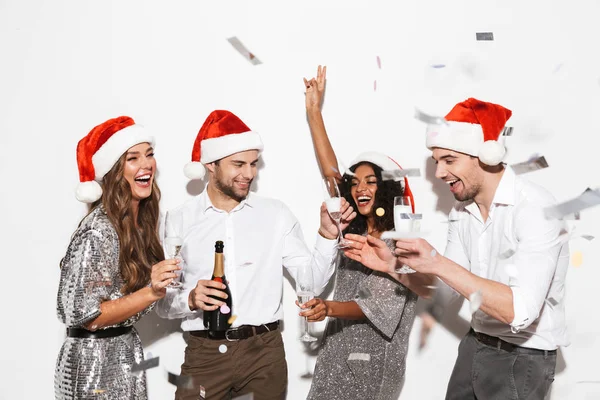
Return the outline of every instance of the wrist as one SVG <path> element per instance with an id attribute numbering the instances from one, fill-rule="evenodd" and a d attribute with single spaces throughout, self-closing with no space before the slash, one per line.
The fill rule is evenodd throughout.
<path id="1" fill-rule="evenodd" d="M 321 114 L 321 109 L 320 105 L 315 104 L 311 104 L 306 107 L 307 112 L 309 116 L 316 116 Z"/>
<path id="2" fill-rule="evenodd" d="M 146 295 L 151 302 L 154 302 L 160 300 L 160 299 L 165 296 L 160 294 L 156 292 L 152 286 L 148 287 L 142 288 L 142 290 L 147 290 Z"/>
<path id="3" fill-rule="evenodd" d="M 335 317 L 333 301 L 325 300 L 324 299 L 325 310 L 326 316 Z"/>
<path id="4" fill-rule="evenodd" d="M 190 311 L 194 311 L 196 310 L 196 306 L 195 308 L 194 303 L 192 297 L 193 291 L 190 291 L 189 295 L 188 296 L 188 307 Z"/>
<path id="5" fill-rule="evenodd" d="M 337 238 L 335 237 L 331 237 L 331 233 L 330 235 L 327 231 L 326 233 L 322 227 L 320 227 L 318 231 L 319 235 L 324 238 L 328 240 L 334 240 Z"/>

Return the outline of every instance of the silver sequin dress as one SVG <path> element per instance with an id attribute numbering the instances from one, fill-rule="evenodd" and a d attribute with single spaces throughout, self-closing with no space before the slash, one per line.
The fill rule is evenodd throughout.
<path id="1" fill-rule="evenodd" d="M 87 323 L 100 315 L 100 302 L 117 299 L 123 296 L 120 290 L 124 284 L 119 268 L 119 243 L 117 233 L 108 219 L 102 207 L 98 207 L 87 216 L 73 235 L 66 254 L 61 263 L 61 275 L 57 299 L 57 317 L 68 327 L 82 327 Z M 56 399 L 117 399 L 121 400 L 130 399 L 140 400 L 147 399 L 146 378 L 144 373 L 133 375 L 129 373 L 133 364 L 143 361 L 143 348 L 139 337 L 135 329 L 130 333 L 116 337 L 99 339 L 66 338 L 57 358 L 54 383 Z M 142 312 L 112 327 L 123 326 L 131 326 L 153 308 L 150 306 Z"/>
<path id="2" fill-rule="evenodd" d="M 322 346 L 316 363 L 315 372 L 308 398 L 312 400 L 351 400 L 358 399 L 395 400 L 399 397 L 401 381 L 404 375 L 409 336 L 414 320 L 417 295 L 387 275 L 369 270 L 361 264 L 347 258 L 340 254 L 338 258 L 334 301 L 355 301 L 366 316 L 366 320 L 358 321 L 329 318 L 325 332 Z M 393 246 L 393 242 L 387 242 L 389 246 Z"/>

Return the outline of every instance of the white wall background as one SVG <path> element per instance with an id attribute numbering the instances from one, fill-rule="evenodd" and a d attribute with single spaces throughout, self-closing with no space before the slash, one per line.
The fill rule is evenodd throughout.
<path id="1" fill-rule="evenodd" d="M 509 162 L 523 161 L 536 152 L 545 155 L 551 167 L 527 177 L 550 188 L 559 200 L 571 199 L 589 186 L 600 187 L 597 170 L 597 137 L 600 132 L 600 41 L 600 2 L 433 0 L 412 2 L 304 1 L 300 2 L 252 1 L 205 2 L 195 1 L 34 1 L 0 0 L 0 189 L 0 241 L 3 255 L 0 390 L 0 399 L 52 399 L 54 363 L 63 338 L 64 326 L 57 321 L 55 307 L 59 262 L 85 209 L 72 195 L 78 179 L 74 146 L 94 125 L 117 115 L 129 115 L 155 132 L 164 210 L 176 206 L 199 190 L 182 175 L 198 128 L 211 110 L 221 108 L 232 110 L 263 137 L 266 147 L 257 192 L 284 200 L 301 220 L 308 242 L 313 243 L 321 194 L 319 177 L 305 117 L 302 77 L 312 77 L 318 64 L 328 65 L 328 89 L 324 113 L 334 147 L 345 163 L 362 150 L 384 150 L 407 167 L 422 167 L 423 178 L 412 180 L 418 209 L 434 221 L 431 242 L 442 251 L 446 226 L 442 223 L 452 201 L 445 187 L 433 179 L 433 168 L 424 145 L 424 126 L 412 118 L 415 105 L 434 114 L 444 114 L 457 102 L 471 96 L 505 105 L 513 111 Z M 571 250 L 583 253 L 583 265 L 569 269 L 567 310 L 572 345 L 562 350 L 551 399 L 593 399 L 600 397 L 600 375 L 597 364 L 600 348 L 596 287 L 600 278 L 598 240 L 590 243 L 574 239 Z M 464 307 L 432 331 L 426 348 L 418 352 L 419 318 L 413 329 L 402 399 L 442 399 L 456 354 L 458 339 L 467 329 L 469 315 Z M 148 372 L 151 400 L 172 398 L 173 388 L 164 379 L 164 368 L 178 373 L 184 346 L 177 324 L 150 316 L 138 325 L 148 351 L 161 356 L 161 367 Z M 311 382 L 303 376 L 314 367 L 314 356 L 307 353 L 300 342 L 293 287 L 285 281 L 285 340 L 289 370 L 289 399 L 304 399 Z M 573 223 L 580 232 L 600 237 L 600 207 L 582 212 L 582 220 Z M 236 35 L 264 64 L 252 67 L 225 39 Z M 476 42 L 475 32 L 494 32 L 494 42 Z"/>

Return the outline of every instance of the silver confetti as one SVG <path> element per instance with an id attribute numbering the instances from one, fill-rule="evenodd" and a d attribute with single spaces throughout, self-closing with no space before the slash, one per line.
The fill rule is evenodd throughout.
<path id="1" fill-rule="evenodd" d="M 507 259 L 513 256 L 516 252 L 514 249 L 509 249 L 505 251 L 498 256 L 500 260 Z"/>
<path id="2" fill-rule="evenodd" d="M 446 120 L 442 117 L 436 116 L 432 116 L 423 112 L 416 108 L 415 109 L 415 113 L 414 117 L 418 120 L 423 122 L 427 124 L 436 125 L 441 125 L 448 124 Z"/>
<path id="3" fill-rule="evenodd" d="M 370 354 L 366 353 L 350 353 L 348 357 L 349 362 L 350 361 L 355 360 L 365 361 L 369 361 L 372 359 L 371 358 Z"/>
<path id="4" fill-rule="evenodd" d="M 470 306 L 470 310 L 471 314 L 474 314 L 481 307 L 482 303 L 482 292 L 479 290 L 470 295 L 469 298 Z"/>
<path id="5" fill-rule="evenodd" d="M 560 219 L 566 216 L 600 204 L 600 190 L 593 190 L 589 189 L 579 196 L 574 199 L 561 203 L 557 205 L 545 208 L 545 213 L 547 218 L 553 218 Z"/>
<path id="6" fill-rule="evenodd" d="M 372 296 L 372 295 L 369 289 L 367 288 L 361 288 L 358 292 L 358 297 L 361 298 L 366 299 Z"/>
<path id="7" fill-rule="evenodd" d="M 134 364 L 131 369 L 132 374 L 133 373 L 142 371 L 156 367 L 159 365 L 159 357 L 156 357 L 145 360 L 138 364 Z"/>
<path id="8" fill-rule="evenodd" d="M 254 396 L 253 393 L 249 393 L 247 394 L 233 398 L 232 400 L 254 400 Z"/>
<path id="9" fill-rule="evenodd" d="M 244 46 L 238 38 L 234 36 L 227 39 L 232 46 L 245 58 L 252 64 L 255 65 L 263 64 L 262 63 L 259 59 Z"/>
<path id="10" fill-rule="evenodd" d="M 434 64 L 432 65 L 431 66 L 431 67 L 437 69 L 444 68 L 445 66 L 445 64 Z"/>
<path id="11" fill-rule="evenodd" d="M 581 237 L 589 241 L 592 241 L 595 237 L 591 235 L 581 235 Z"/>
<path id="12" fill-rule="evenodd" d="M 549 166 L 544 156 L 534 156 L 527 161 L 511 165 L 511 167 L 517 175 L 518 175 L 538 170 L 546 168 Z"/>
<path id="13" fill-rule="evenodd" d="M 504 127 L 502 132 L 501 135 L 502 136 L 512 136 L 513 127 Z"/>
<path id="14" fill-rule="evenodd" d="M 476 35 L 476 40 L 479 41 L 494 41 L 493 32 L 477 32 Z"/>
<path id="15" fill-rule="evenodd" d="M 183 375 L 179 375 L 169 372 L 167 372 L 168 376 L 167 375 L 168 382 L 178 387 L 180 387 L 188 389 L 193 389 L 194 387 L 193 382 L 193 378 L 190 376 Z"/>
<path id="16" fill-rule="evenodd" d="M 437 255 L 437 251 L 434 249 L 432 249 L 430 254 L 432 258 L 436 256 Z"/>
<path id="17" fill-rule="evenodd" d="M 392 180 L 397 181 L 401 180 L 405 177 L 420 177 L 421 175 L 419 168 L 414 168 L 410 169 L 402 169 L 386 170 L 382 170 L 382 180 Z"/>
<path id="18" fill-rule="evenodd" d="M 547 302 L 553 306 L 556 306 L 558 303 L 558 301 L 552 297 L 548 299 L 547 298 Z"/>

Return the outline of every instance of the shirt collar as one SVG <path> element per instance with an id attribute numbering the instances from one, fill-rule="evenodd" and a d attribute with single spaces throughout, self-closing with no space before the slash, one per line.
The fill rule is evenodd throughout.
<path id="1" fill-rule="evenodd" d="M 208 194 L 207 187 L 202 193 L 201 193 L 199 197 L 200 205 L 201 210 L 205 213 L 210 209 L 219 212 L 225 212 L 213 205 Z M 246 206 L 254 207 L 255 197 L 254 193 L 249 192 L 248 196 L 234 208 L 231 212 L 234 212 L 240 210 Z"/>
<path id="2" fill-rule="evenodd" d="M 492 202 L 492 206 L 500 204 L 505 205 L 515 205 L 515 185 L 516 175 L 510 166 L 506 165 L 504 169 L 503 175 L 496 189 Z M 465 207 L 466 210 L 475 215 L 480 215 L 478 207 L 474 201 L 470 201 Z"/>

